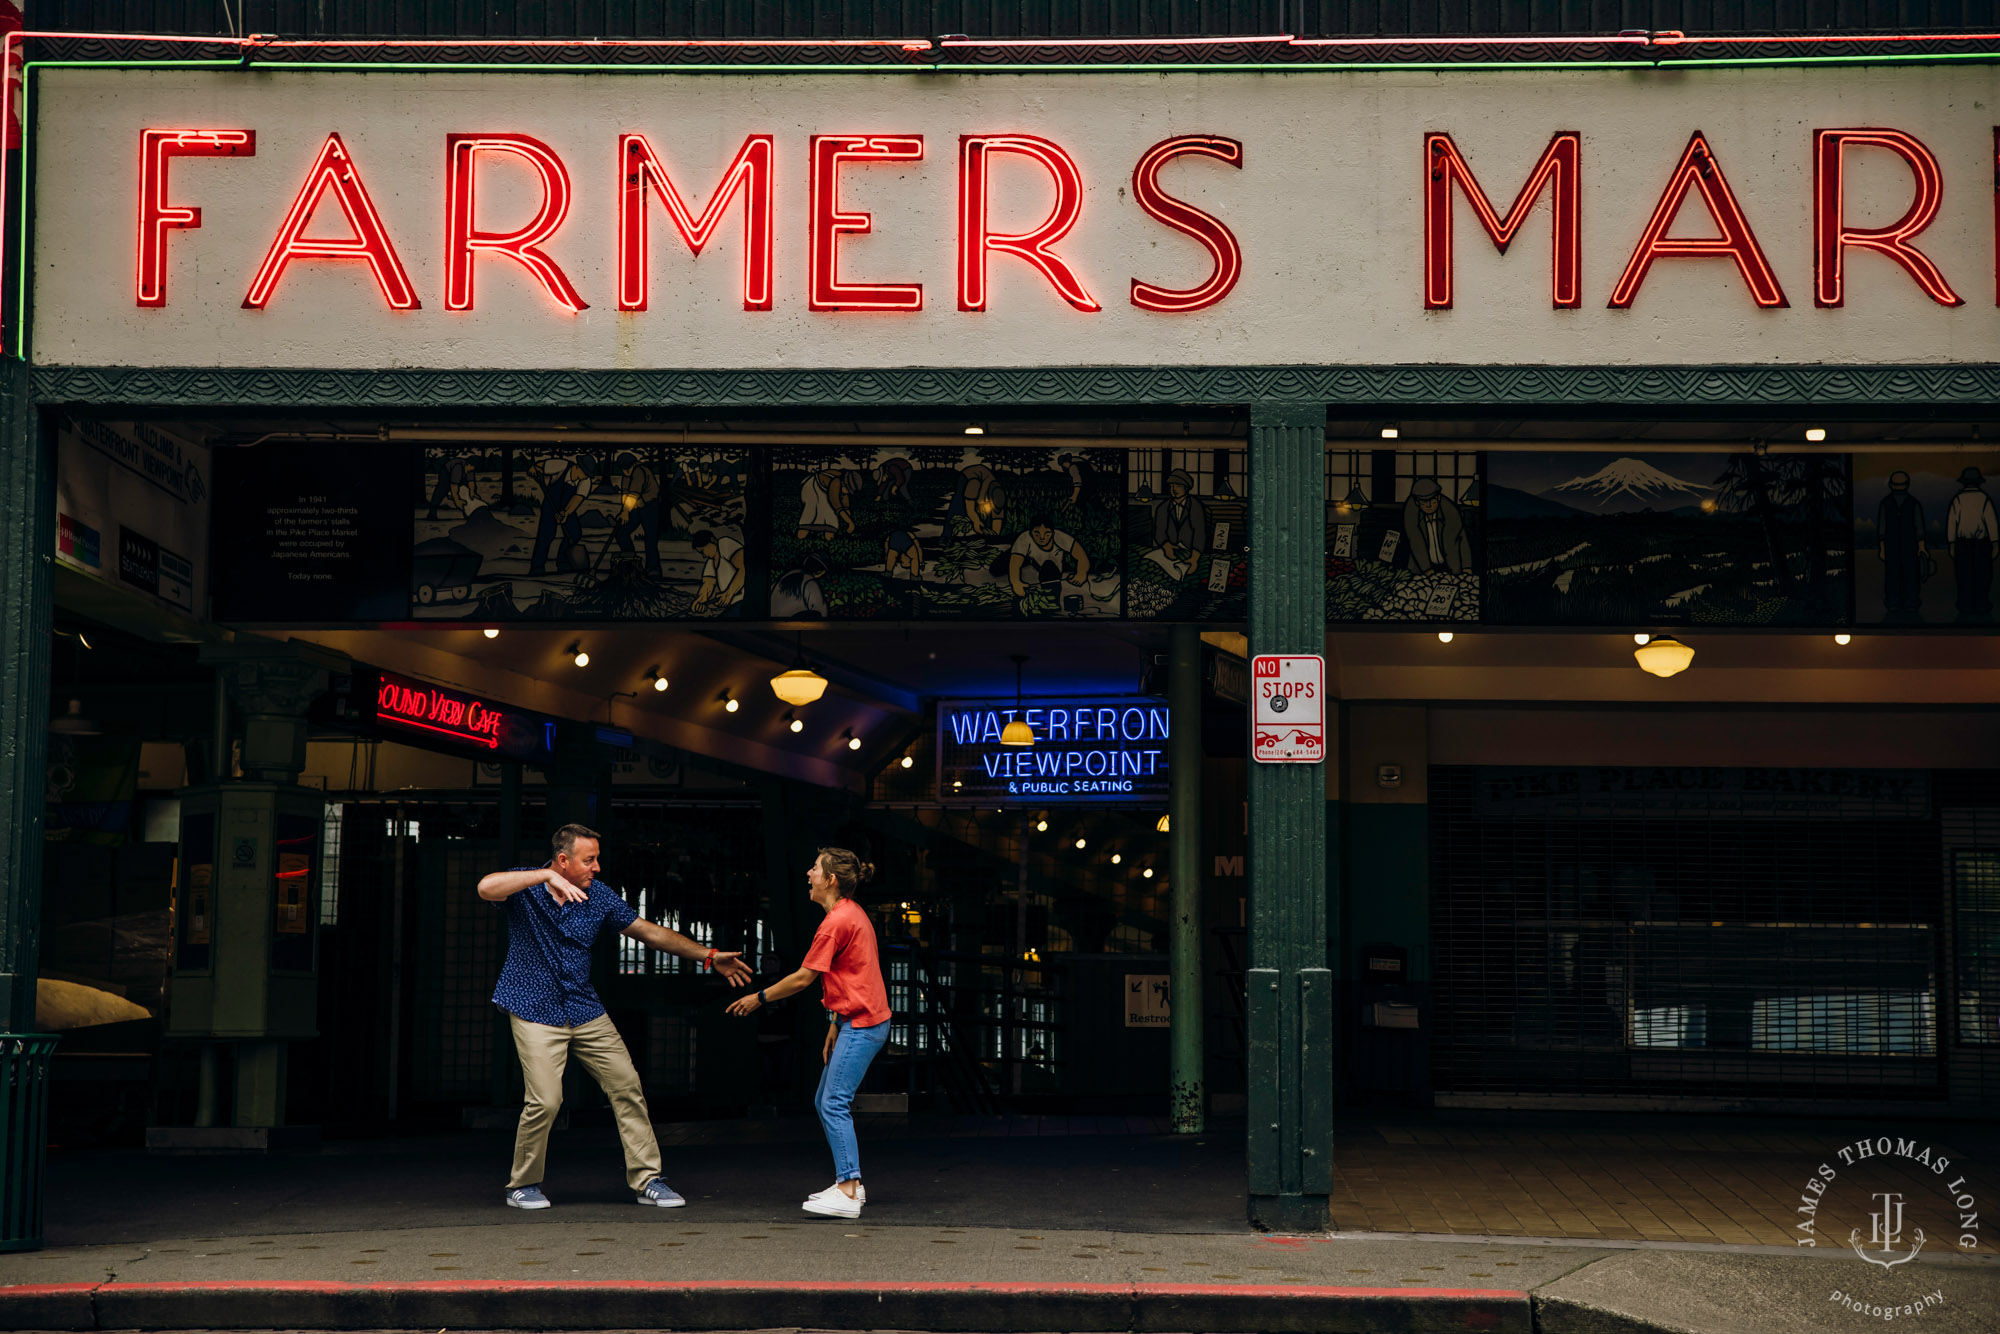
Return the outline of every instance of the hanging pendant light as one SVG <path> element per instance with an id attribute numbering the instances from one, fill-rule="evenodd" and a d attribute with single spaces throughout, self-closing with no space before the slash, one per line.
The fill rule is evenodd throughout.
<path id="1" fill-rule="evenodd" d="M 829 682 L 810 668 L 802 653 L 802 635 L 794 667 L 773 677 L 770 682 L 773 692 L 781 701 L 793 706 L 803 706 L 821 699 Z"/>
<path id="2" fill-rule="evenodd" d="M 1025 719 L 1022 688 L 1022 667 L 1027 659 L 1025 655 L 1009 655 L 1016 666 L 1017 678 L 1017 704 L 1016 717 L 1008 722 L 1002 730 L 1000 741 L 1002 745 L 1024 747 L 1036 744 L 1037 738 L 1032 728 Z"/>
<path id="3" fill-rule="evenodd" d="M 1661 678 L 1671 677 L 1685 670 L 1691 663 L 1695 654 L 1693 649 L 1670 635 L 1653 636 L 1634 650 L 1634 657 L 1643 671 Z"/>

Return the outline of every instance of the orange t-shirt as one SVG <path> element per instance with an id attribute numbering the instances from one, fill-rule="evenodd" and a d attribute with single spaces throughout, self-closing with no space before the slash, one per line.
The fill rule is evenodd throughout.
<path id="1" fill-rule="evenodd" d="M 820 924 L 802 966 L 821 974 L 824 1006 L 828 1010 L 849 1020 L 854 1027 L 873 1027 L 889 1020 L 891 1013 L 880 968 L 876 932 L 864 909 L 851 900 L 841 899 Z"/>

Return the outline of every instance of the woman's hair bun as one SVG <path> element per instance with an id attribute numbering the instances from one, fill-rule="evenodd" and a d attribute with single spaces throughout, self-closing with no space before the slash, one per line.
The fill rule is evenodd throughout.
<path id="1" fill-rule="evenodd" d="M 876 872 L 875 864 L 871 862 L 861 862 L 858 869 L 858 879 L 861 884 L 869 883 L 875 878 Z"/>

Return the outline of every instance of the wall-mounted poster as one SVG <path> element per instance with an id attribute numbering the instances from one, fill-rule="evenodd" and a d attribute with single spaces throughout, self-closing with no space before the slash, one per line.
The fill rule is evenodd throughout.
<path id="1" fill-rule="evenodd" d="M 1127 497 L 1124 532 L 1129 561 L 1125 587 L 1126 612 L 1134 618 L 1186 621 L 1235 621 L 1247 618 L 1248 541 L 1247 452 L 1241 445 L 1132 449 L 1127 456 Z"/>
<path id="2" fill-rule="evenodd" d="M 1499 624 L 1639 628 L 1656 625 L 1836 625 L 1848 621 L 1851 512 L 1847 456 L 1830 454 L 1619 453 L 1493 453 L 1488 456 L 1487 521 L 1487 620 Z"/>
<path id="3" fill-rule="evenodd" d="M 1123 449 L 966 446 L 962 447 L 774 446 L 759 451 L 769 462 L 771 617 L 776 620 L 835 619 L 1085 619 L 1118 617 L 1122 611 L 1122 541 Z"/>
<path id="4" fill-rule="evenodd" d="M 1479 454 L 1472 452 L 1347 448 L 1334 441 L 1326 450 L 1326 613 L 1329 621 L 1470 622 L 1480 620 L 1482 531 Z"/>
<path id="5" fill-rule="evenodd" d="M 1992 622 L 1995 561 L 2000 558 L 2000 530 L 1993 496 L 2000 495 L 2000 452 L 1914 451 L 1854 455 L 1855 610 L 1858 623 L 1976 624 Z"/>
<path id="6" fill-rule="evenodd" d="M 410 590 L 414 618 L 476 621 L 588 619 L 709 619 L 741 616 L 749 581 L 743 534 L 748 457 L 743 449 L 641 446 L 606 449 L 497 445 L 427 448 L 415 508 Z"/>
<path id="7" fill-rule="evenodd" d="M 211 611 L 217 621 L 306 625 L 401 621 L 409 614 L 409 543 L 395 539 L 406 528 L 408 480 L 417 466 L 413 449 L 397 445 L 372 445 L 363 453 L 304 444 L 276 442 L 215 450 L 211 534 Z"/>

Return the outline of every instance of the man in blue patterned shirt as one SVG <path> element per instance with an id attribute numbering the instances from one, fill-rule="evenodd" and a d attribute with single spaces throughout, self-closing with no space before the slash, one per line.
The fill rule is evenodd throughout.
<path id="1" fill-rule="evenodd" d="M 628 1183 L 642 1205 L 677 1208 L 686 1202 L 661 1177 L 661 1158 L 638 1076 L 625 1046 L 590 982 L 591 947 L 605 923 L 654 949 L 697 961 L 722 973 L 733 986 L 746 986 L 753 974 L 737 952 L 720 952 L 639 917 L 616 890 L 598 880 L 600 836 L 584 826 L 568 823 L 553 834 L 553 858 L 546 866 L 492 873 L 479 882 L 478 893 L 486 901 L 505 904 L 510 946 L 492 1001 L 509 1014 L 524 1077 L 526 1094 L 505 1201 L 511 1207 L 538 1210 L 551 1204 L 541 1189 L 549 1134 L 561 1105 L 563 1071 L 573 1051 L 610 1099 L 623 1147 Z"/>

